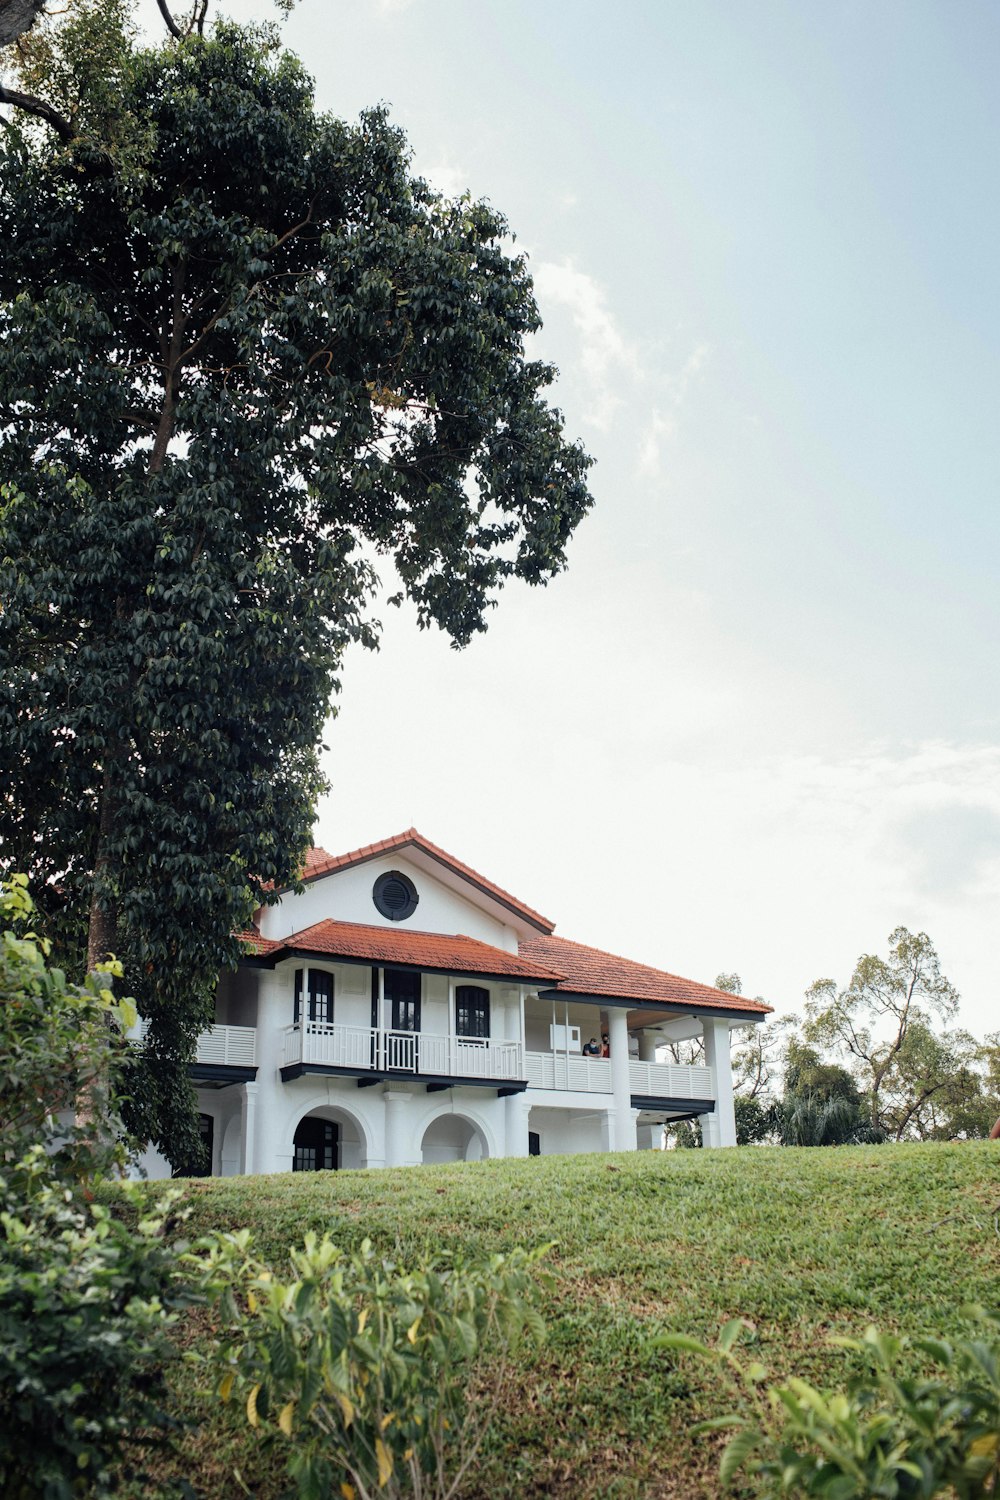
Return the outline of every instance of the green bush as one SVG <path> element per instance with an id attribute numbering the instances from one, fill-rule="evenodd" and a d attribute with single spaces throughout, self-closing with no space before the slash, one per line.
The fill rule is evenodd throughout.
<path id="1" fill-rule="evenodd" d="M 720 1479 L 729 1486 L 743 1470 L 755 1495 L 821 1498 L 825 1500 L 929 1500 L 940 1495 L 955 1500 L 995 1500 L 1000 1494 L 1000 1316 L 979 1308 L 966 1310 L 976 1336 L 953 1342 L 933 1337 L 894 1337 L 869 1328 L 862 1339 L 838 1338 L 831 1341 L 864 1365 L 841 1392 L 823 1392 L 798 1378 L 766 1388 L 767 1372 L 758 1361 L 741 1362 L 732 1351 L 748 1325 L 734 1319 L 723 1328 L 714 1349 L 680 1335 L 663 1335 L 654 1341 L 654 1347 L 694 1353 L 720 1364 L 737 1399 L 738 1410 L 698 1425 L 697 1432 L 736 1428 L 721 1458 Z"/>
<path id="2" fill-rule="evenodd" d="M 425 1265 L 409 1271 L 377 1258 L 366 1240 L 356 1254 L 345 1256 L 326 1236 L 307 1235 L 303 1249 L 291 1253 L 292 1280 L 283 1283 L 249 1257 L 250 1235 L 216 1236 L 197 1259 L 200 1274 L 219 1291 L 230 1334 L 212 1356 L 217 1393 L 224 1401 L 237 1391 L 251 1423 L 287 1445 L 287 1470 L 300 1500 L 364 1500 L 408 1494 L 441 1500 L 453 1495 L 478 1453 L 488 1420 L 500 1397 L 503 1358 L 523 1336 L 541 1339 L 544 1325 L 532 1301 L 532 1270 L 542 1251 L 495 1255 L 485 1267 Z"/>
<path id="3" fill-rule="evenodd" d="M 23 874 L 0 883 L 0 1168 L 7 1170 L 37 1143 L 50 1149 L 53 1170 L 73 1182 L 91 1179 L 121 1163 L 124 1155 L 116 1133 L 115 1096 L 126 1054 L 122 1033 L 136 1018 L 132 1001 L 115 999 L 108 984 L 121 973 L 116 962 L 105 963 L 80 986 L 69 983 L 63 970 L 48 964 L 49 944 L 30 931 L 34 908 Z M 71 1117 L 83 1104 L 87 1120 L 75 1125 Z"/>
<path id="4" fill-rule="evenodd" d="M 178 1307 L 191 1298 L 175 1276 L 176 1254 L 162 1243 L 164 1219 L 178 1193 L 169 1192 L 157 1213 L 131 1229 L 98 1204 L 86 1204 L 53 1175 L 51 1161 L 42 1147 L 34 1147 L 10 1176 L 0 1176 L 0 1475 L 4 1500 L 55 1499 L 112 1492 L 111 1469 L 140 1428 L 170 1426 L 162 1404 L 165 1391 L 162 1369 L 170 1350 L 165 1335 Z"/>
<path id="5" fill-rule="evenodd" d="M 0 886 L 0 1157 L 0 1491 L 6 1500 L 58 1500 L 111 1493 L 111 1469 L 140 1428 L 170 1426 L 161 1403 L 168 1328 L 178 1308 L 192 1297 L 177 1275 L 176 1248 L 168 1251 L 162 1239 L 178 1193 L 169 1194 L 134 1230 L 92 1201 L 91 1185 L 124 1161 L 124 1145 L 116 1135 L 115 1095 L 122 1055 L 121 1028 L 135 1013 L 129 1002 L 116 1002 L 107 986 L 114 964 L 75 987 L 47 963 L 47 945 L 29 932 L 33 906 L 22 876 Z M 66 1121 L 82 1105 L 85 1118 Z"/>

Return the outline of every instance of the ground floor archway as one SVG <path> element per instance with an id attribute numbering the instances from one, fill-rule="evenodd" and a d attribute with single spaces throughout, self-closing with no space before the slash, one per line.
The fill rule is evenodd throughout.
<path id="1" fill-rule="evenodd" d="M 334 1107 L 321 1107 L 308 1112 L 301 1117 L 295 1127 L 292 1142 L 292 1171 L 334 1170 L 367 1166 L 365 1138 L 358 1124 L 348 1112 Z"/>
<path id="2" fill-rule="evenodd" d="M 430 1123 L 424 1132 L 421 1144 L 421 1159 L 425 1164 L 480 1160 L 488 1157 L 489 1150 L 483 1133 L 475 1123 L 461 1115 L 447 1114 L 438 1117 Z"/>

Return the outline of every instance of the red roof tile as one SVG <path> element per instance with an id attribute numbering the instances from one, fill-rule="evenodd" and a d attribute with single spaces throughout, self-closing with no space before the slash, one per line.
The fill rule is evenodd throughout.
<path id="1" fill-rule="evenodd" d="M 347 868 L 370 860 L 383 854 L 397 852 L 409 847 L 417 849 L 468 881 L 482 892 L 496 900 L 542 932 L 551 933 L 555 924 L 423 836 L 413 827 L 402 833 L 336 856 L 316 846 L 306 852 L 301 878 L 307 882 L 317 879 L 335 870 Z"/>
<path id="2" fill-rule="evenodd" d="M 549 934 L 520 940 L 519 953 L 526 961 L 546 965 L 562 975 L 560 982 L 551 987 L 557 991 L 639 1001 L 765 1014 L 773 1009 L 762 1002 L 735 995 L 587 946 Z"/>
<path id="3" fill-rule="evenodd" d="M 277 958 L 296 952 L 362 960 L 378 964 L 399 964 L 460 974 L 478 974 L 551 983 L 559 977 L 557 971 L 533 958 L 510 953 L 464 935 L 443 935 L 393 927 L 388 928 L 326 919 L 269 946 L 269 951 Z"/>
<path id="4" fill-rule="evenodd" d="M 281 946 L 280 942 L 265 938 L 255 929 L 249 929 L 234 933 L 237 939 L 243 946 L 248 955 L 255 956 L 262 956 Z"/>

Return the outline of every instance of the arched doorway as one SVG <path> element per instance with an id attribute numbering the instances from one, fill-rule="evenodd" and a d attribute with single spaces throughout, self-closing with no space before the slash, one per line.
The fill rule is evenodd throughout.
<path id="1" fill-rule="evenodd" d="M 489 1154 L 485 1139 L 479 1127 L 460 1115 L 445 1114 L 432 1121 L 424 1133 L 421 1145 L 421 1158 L 424 1164 L 437 1164 L 456 1161 L 469 1161 L 485 1159 Z"/>
<path id="2" fill-rule="evenodd" d="M 336 1170 L 340 1164 L 340 1154 L 339 1127 L 337 1122 L 314 1115 L 307 1115 L 299 1123 L 293 1139 L 293 1171 Z"/>
<path id="3" fill-rule="evenodd" d="M 295 1129 L 292 1146 L 292 1170 L 298 1172 L 359 1168 L 367 1165 L 367 1155 L 364 1137 L 357 1123 L 347 1112 L 331 1108 L 321 1108 L 306 1114 L 299 1121 Z"/>

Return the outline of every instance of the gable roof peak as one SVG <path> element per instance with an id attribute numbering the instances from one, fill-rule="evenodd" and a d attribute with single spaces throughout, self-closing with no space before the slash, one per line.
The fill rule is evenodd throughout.
<path id="1" fill-rule="evenodd" d="M 549 934 L 554 930 L 554 923 L 436 844 L 412 826 L 403 832 L 339 855 L 332 855 L 317 846 L 306 851 L 301 877 L 305 884 L 334 872 L 367 862 L 377 857 L 410 848 L 473 887 L 492 901 L 500 904 L 514 916 L 539 932 Z"/>

